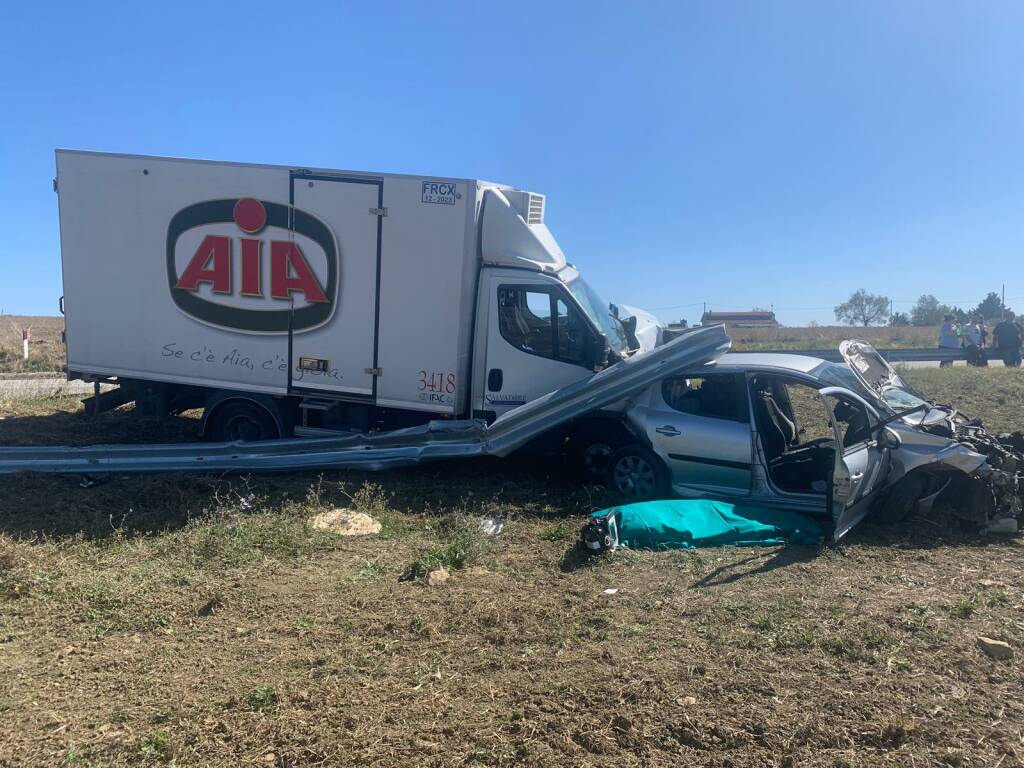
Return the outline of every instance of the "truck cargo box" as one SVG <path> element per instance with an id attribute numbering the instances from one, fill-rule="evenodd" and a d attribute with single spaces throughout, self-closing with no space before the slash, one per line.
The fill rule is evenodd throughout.
<path id="1" fill-rule="evenodd" d="M 479 262 L 476 221 L 485 184 L 472 180 L 321 170 L 57 150 L 57 166 L 69 374 L 107 376 L 281 395 L 323 395 L 443 414 L 459 413 L 466 407 L 474 299 Z"/>

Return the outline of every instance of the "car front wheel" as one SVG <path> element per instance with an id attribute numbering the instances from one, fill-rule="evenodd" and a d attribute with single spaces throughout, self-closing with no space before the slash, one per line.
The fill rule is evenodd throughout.
<path id="1" fill-rule="evenodd" d="M 669 485 L 667 475 L 661 462 L 651 450 L 639 444 L 634 444 L 623 447 L 614 453 L 608 463 L 606 481 L 610 492 L 631 501 L 641 501 L 664 497 L 667 493 Z"/>

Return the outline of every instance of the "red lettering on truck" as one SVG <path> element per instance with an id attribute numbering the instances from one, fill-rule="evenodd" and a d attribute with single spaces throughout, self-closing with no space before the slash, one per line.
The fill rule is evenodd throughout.
<path id="1" fill-rule="evenodd" d="M 232 293 L 231 264 L 231 240 L 226 236 L 206 235 L 179 279 L 176 287 L 185 290 L 196 291 L 201 283 L 210 283 L 214 293 L 227 294 Z"/>
<path id="2" fill-rule="evenodd" d="M 274 299 L 290 299 L 292 292 L 302 292 L 308 302 L 327 302 L 327 298 L 298 246 L 294 243 L 286 241 L 271 241 L 271 294 Z"/>
<path id="3" fill-rule="evenodd" d="M 195 319 L 221 327 L 256 333 L 287 333 L 321 326 L 333 316 L 338 295 L 339 255 L 334 235 L 325 223 L 306 211 L 283 203 L 244 197 L 207 200 L 184 207 L 170 218 L 167 233 L 167 269 L 172 298 L 179 308 Z"/>

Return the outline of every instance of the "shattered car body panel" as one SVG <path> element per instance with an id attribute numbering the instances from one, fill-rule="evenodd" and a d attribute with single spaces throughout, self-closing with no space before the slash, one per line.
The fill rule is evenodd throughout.
<path id="1" fill-rule="evenodd" d="M 672 490 L 679 495 L 748 500 L 833 518 L 834 538 L 838 539 L 872 510 L 894 521 L 912 514 L 927 514 L 935 505 L 985 526 L 1004 518 L 1022 517 L 1024 439 L 1019 434 L 997 437 L 953 409 L 932 404 L 909 387 L 869 343 L 853 341 L 841 345 L 847 366 L 805 356 L 761 353 L 731 353 L 710 364 L 654 384 L 631 402 L 626 418 L 632 430 L 651 448 L 669 471 Z M 823 428 L 814 439 L 806 439 L 795 390 L 813 391 L 824 405 Z"/>
<path id="2" fill-rule="evenodd" d="M 109 473 L 199 471 L 226 472 L 282 471 L 327 468 L 389 469 L 435 460 L 489 455 L 505 456 L 559 425 L 629 397 L 652 381 L 714 360 L 726 352 L 731 342 L 721 327 L 698 328 L 650 351 L 623 359 L 590 377 L 554 391 L 502 415 L 489 426 L 482 420 L 433 421 L 421 426 L 385 432 L 318 438 L 286 439 L 247 443 L 230 443 L 69 447 L 22 447 L 0 448 L 0 474 L 29 471 L 52 473 L 96 475 Z"/>

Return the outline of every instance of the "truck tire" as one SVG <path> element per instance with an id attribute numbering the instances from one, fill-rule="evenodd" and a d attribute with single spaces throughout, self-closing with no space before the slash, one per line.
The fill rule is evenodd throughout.
<path id="1" fill-rule="evenodd" d="M 606 421 L 587 423 L 570 434 L 566 451 L 566 457 L 570 470 L 585 480 L 600 482 L 605 478 L 609 460 L 616 450 L 627 441 L 627 434 L 618 422 Z"/>
<path id="2" fill-rule="evenodd" d="M 606 476 L 606 484 L 611 493 L 632 502 L 663 498 L 668 494 L 669 484 L 668 474 L 660 459 L 648 448 L 635 442 L 621 448 L 614 453 L 609 461 Z"/>
<path id="3" fill-rule="evenodd" d="M 217 405 L 207 422 L 205 436 L 213 442 L 255 441 L 275 439 L 281 437 L 276 422 L 270 413 L 261 405 L 249 400 L 230 400 Z"/>

